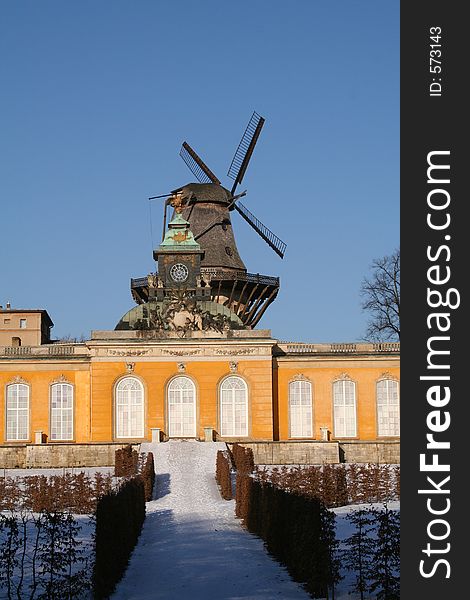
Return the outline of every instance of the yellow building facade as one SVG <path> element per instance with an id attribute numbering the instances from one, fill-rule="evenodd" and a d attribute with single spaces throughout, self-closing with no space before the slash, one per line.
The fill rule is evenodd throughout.
<path id="1" fill-rule="evenodd" d="M 0 346 L 0 371 L 1 407 L 0 438 L 3 445 L 128 442 L 189 438 L 235 441 L 312 440 L 397 440 L 399 435 L 399 345 L 394 343 L 368 344 L 295 344 L 278 342 L 265 330 L 251 331 L 239 330 L 226 334 L 195 332 L 183 339 L 176 334 L 165 339 L 145 339 L 136 331 L 93 332 L 90 341 L 73 344 L 45 344 L 34 346 Z"/>

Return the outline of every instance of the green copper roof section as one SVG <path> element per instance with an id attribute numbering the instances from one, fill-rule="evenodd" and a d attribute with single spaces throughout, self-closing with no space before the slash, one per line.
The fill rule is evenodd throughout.
<path id="1" fill-rule="evenodd" d="M 179 248 L 198 250 L 200 249 L 200 245 L 195 240 L 193 234 L 189 228 L 190 226 L 189 222 L 184 219 L 180 213 L 176 213 L 173 219 L 169 222 L 167 231 L 165 235 L 164 239 L 160 245 L 160 249 Z"/>

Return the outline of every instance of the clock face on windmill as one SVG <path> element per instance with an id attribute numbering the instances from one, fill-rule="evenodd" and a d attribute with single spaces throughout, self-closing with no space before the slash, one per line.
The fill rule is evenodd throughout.
<path id="1" fill-rule="evenodd" d="M 170 269 L 169 274 L 171 279 L 176 283 L 183 283 L 188 279 L 189 273 L 188 267 L 182 263 L 175 263 Z"/>

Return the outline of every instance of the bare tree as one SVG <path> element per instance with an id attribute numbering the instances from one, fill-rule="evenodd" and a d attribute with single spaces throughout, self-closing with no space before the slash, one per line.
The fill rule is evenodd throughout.
<path id="1" fill-rule="evenodd" d="M 372 266 L 372 274 L 370 278 L 364 278 L 361 286 L 362 308 L 369 313 L 370 317 L 367 328 L 365 338 L 371 341 L 378 341 L 395 340 L 400 338 L 400 252 L 397 248 L 393 254 L 373 261 Z"/>

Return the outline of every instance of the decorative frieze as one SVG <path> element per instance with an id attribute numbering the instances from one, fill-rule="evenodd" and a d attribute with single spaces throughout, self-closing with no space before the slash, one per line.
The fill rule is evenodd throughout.
<path id="1" fill-rule="evenodd" d="M 193 356 L 202 354 L 202 349 L 195 349 L 187 350 L 189 349 L 179 350 L 175 350 L 165 349 L 165 348 L 160 350 L 162 355 L 176 356 Z"/>
<path id="2" fill-rule="evenodd" d="M 97 347 L 92 350 L 92 355 L 98 358 L 102 357 L 131 358 L 143 358 L 166 357 L 185 358 L 198 357 L 205 358 L 216 357 L 271 356 L 271 348 L 264 346 L 240 346 L 236 347 L 211 344 L 206 346 L 202 345 L 198 347 L 191 346 L 186 348 L 182 347 L 154 346 L 143 348 L 122 347 L 118 348 L 104 347 Z"/>
<path id="3" fill-rule="evenodd" d="M 142 356 L 150 354 L 150 350 L 133 350 L 129 349 L 121 350 L 107 349 L 107 354 L 111 356 L 117 356 L 121 357 L 128 356 Z"/>
<path id="4" fill-rule="evenodd" d="M 242 355 L 250 355 L 256 353 L 257 349 L 253 348 L 239 348 L 233 349 L 217 348 L 214 350 L 214 354 L 219 355 L 235 356 Z"/>

